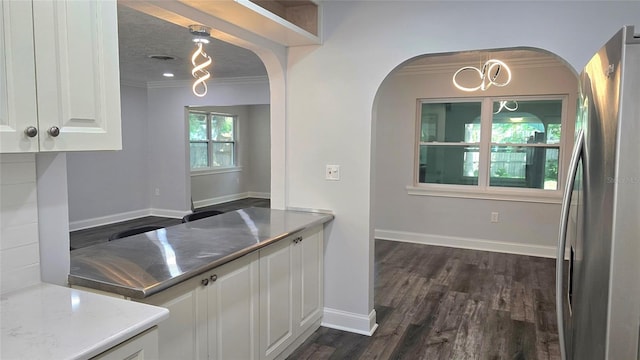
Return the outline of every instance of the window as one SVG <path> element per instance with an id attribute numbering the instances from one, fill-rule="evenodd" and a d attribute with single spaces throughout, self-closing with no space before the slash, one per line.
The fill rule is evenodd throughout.
<path id="1" fill-rule="evenodd" d="M 234 167 L 236 164 L 236 129 L 237 123 L 235 115 L 215 113 L 210 113 L 190 111 L 189 116 L 190 165 L 192 170 L 215 168 Z"/>
<path id="2" fill-rule="evenodd" d="M 439 101 L 422 100 L 418 102 L 418 146 L 416 160 L 416 181 L 419 187 L 434 188 L 452 185 L 464 185 L 468 189 L 488 190 L 502 188 L 520 188 L 546 190 L 558 190 L 561 135 L 565 97 L 519 97 L 515 98 L 467 98 L 463 100 Z"/>

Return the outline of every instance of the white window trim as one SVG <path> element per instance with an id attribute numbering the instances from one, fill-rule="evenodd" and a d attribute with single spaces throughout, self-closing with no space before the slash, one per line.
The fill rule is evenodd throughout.
<path id="1" fill-rule="evenodd" d="M 201 176 L 218 174 L 238 172 L 242 172 L 243 168 L 240 166 L 236 166 L 232 167 L 223 167 L 203 168 L 191 170 L 191 177 L 197 176 Z"/>
<path id="2" fill-rule="evenodd" d="M 503 201 L 509 201 L 554 204 L 561 204 L 562 200 L 562 190 L 542 190 L 538 189 L 497 187 L 481 189 L 475 186 L 463 185 L 443 185 L 439 184 L 430 186 L 406 186 L 408 195 L 442 197 L 476 199 Z"/>
<path id="3" fill-rule="evenodd" d="M 414 153 L 413 184 L 405 186 L 408 195 L 492 200 L 555 204 L 561 204 L 566 172 L 566 167 L 563 160 L 566 151 L 571 151 L 573 137 L 567 135 L 569 129 L 567 115 L 568 95 L 564 94 L 532 96 L 527 95 L 515 96 L 497 96 L 457 98 L 418 99 L 416 103 L 416 123 L 414 140 L 415 146 Z M 539 100 L 562 99 L 561 122 L 562 133 L 559 144 L 549 146 L 545 145 L 541 147 L 559 147 L 558 162 L 558 190 L 489 186 L 489 155 L 491 148 L 491 131 L 482 131 L 479 145 L 480 149 L 480 160 L 478 172 L 478 185 L 434 184 L 419 182 L 419 162 L 421 118 L 421 107 L 422 103 L 447 102 L 464 102 L 482 100 L 482 110 L 481 123 L 482 129 L 491 129 L 490 125 L 493 102 L 506 99 Z M 504 145 L 523 145 L 521 144 L 500 144 Z M 455 143 L 452 145 L 460 145 L 463 143 Z M 531 144 L 526 146 L 540 146 Z"/>
<path id="4" fill-rule="evenodd" d="M 191 176 L 199 176 L 226 173 L 242 171 L 242 167 L 238 165 L 238 141 L 239 136 L 238 128 L 239 124 L 238 119 L 238 115 L 212 111 L 204 111 L 188 109 L 187 112 L 187 131 L 189 136 L 188 124 L 189 120 L 189 113 L 199 113 L 207 115 L 207 136 L 209 139 L 205 142 L 210 145 L 214 143 L 233 143 L 233 160 L 236 165 L 223 167 L 224 166 L 209 166 L 205 168 L 198 168 L 194 169 L 190 167 Z M 234 140 L 231 142 L 214 141 L 210 139 L 210 125 L 211 127 L 210 119 L 211 115 L 216 115 L 232 117 L 233 118 Z M 209 162 L 211 160 L 211 153 L 208 153 Z M 189 138 L 188 143 L 192 142 Z M 205 141 L 199 141 L 204 143 Z"/>

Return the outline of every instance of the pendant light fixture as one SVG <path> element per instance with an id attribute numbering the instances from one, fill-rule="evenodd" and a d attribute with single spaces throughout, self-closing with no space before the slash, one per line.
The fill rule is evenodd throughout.
<path id="1" fill-rule="evenodd" d="M 209 44 L 210 28 L 202 25 L 189 25 L 189 31 L 194 37 L 193 41 L 196 43 L 196 48 L 191 57 L 191 61 L 193 68 L 191 71 L 192 75 L 195 79 L 192 88 L 193 94 L 199 97 L 204 97 L 207 93 L 207 88 L 206 81 L 212 76 L 206 68 L 211 65 L 213 61 L 211 57 L 203 50 L 203 44 Z M 201 58 L 199 63 L 198 58 Z"/>
<path id="2" fill-rule="evenodd" d="M 455 87 L 463 91 L 470 92 L 480 90 L 485 91 L 492 85 L 499 87 L 503 87 L 510 83 L 511 79 L 511 72 L 508 66 L 502 61 L 495 59 L 490 59 L 483 64 L 481 69 L 470 66 L 463 67 L 456 71 L 453 76 L 453 83 Z M 466 71 L 476 72 L 478 75 L 481 83 L 475 87 L 466 87 L 459 84 L 457 80 L 458 75 Z M 506 80 L 497 80 L 501 73 L 505 73 Z"/>

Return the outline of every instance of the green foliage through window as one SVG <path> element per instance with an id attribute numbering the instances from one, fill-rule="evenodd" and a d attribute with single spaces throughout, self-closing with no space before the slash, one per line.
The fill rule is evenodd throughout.
<path id="1" fill-rule="evenodd" d="M 469 98 L 459 101 L 436 102 L 426 101 L 420 103 L 419 124 L 419 144 L 417 164 L 418 182 L 457 185 L 472 185 L 531 188 L 554 190 L 558 189 L 558 163 L 560 147 L 563 98 L 537 99 L 521 97 L 517 99 Z M 480 166 L 488 166 L 486 179 L 479 179 Z M 493 106 L 492 112 L 488 114 L 481 109 Z M 506 101 L 510 106 L 506 108 L 499 105 Z M 491 133 L 483 139 L 481 135 L 487 131 Z"/>
<path id="2" fill-rule="evenodd" d="M 189 112 L 190 165 L 192 169 L 200 169 L 235 166 L 236 132 L 236 116 L 224 114 L 197 112 Z"/>

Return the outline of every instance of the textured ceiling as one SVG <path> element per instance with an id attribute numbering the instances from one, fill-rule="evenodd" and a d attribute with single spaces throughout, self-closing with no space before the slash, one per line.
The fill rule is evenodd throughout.
<path id="1" fill-rule="evenodd" d="M 170 80 L 192 80 L 190 58 L 195 46 L 192 40 L 192 36 L 187 29 L 118 4 L 118 18 L 120 70 L 122 80 L 134 83 L 169 80 L 161 75 L 168 70 L 176 75 Z M 205 46 L 205 51 L 213 58 L 214 62 L 211 72 L 213 77 L 222 78 L 228 78 L 254 76 L 266 76 L 266 70 L 261 60 L 252 51 L 212 38 L 210 43 Z M 158 60 L 149 58 L 149 55 L 166 55 L 175 57 L 175 60 Z"/>
<path id="2" fill-rule="evenodd" d="M 159 81 L 192 80 L 190 58 L 196 45 L 191 41 L 193 37 L 187 29 L 118 4 L 120 72 L 122 81 L 141 83 Z M 545 52 L 532 49 L 507 49 L 509 50 L 473 51 L 457 53 L 424 55 L 405 62 L 403 68 L 420 67 L 437 68 L 458 66 L 462 64 L 480 67 L 482 62 L 493 57 L 521 65 L 562 63 L 557 57 Z M 213 78 L 229 78 L 263 76 L 267 75 L 264 64 L 253 52 L 211 37 L 211 42 L 205 46 L 205 51 L 215 60 L 211 70 Z M 158 60 L 149 58 L 150 55 L 166 55 L 174 57 L 174 60 Z M 167 71 L 175 74 L 175 78 L 167 79 L 161 75 Z"/>

